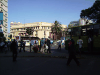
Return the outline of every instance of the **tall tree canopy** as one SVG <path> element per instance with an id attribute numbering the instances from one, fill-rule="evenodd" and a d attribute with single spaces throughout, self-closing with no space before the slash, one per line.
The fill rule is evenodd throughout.
<path id="1" fill-rule="evenodd" d="M 96 23 L 100 23 L 100 1 L 95 1 L 95 3 L 89 8 L 81 11 L 80 17 L 86 19 L 92 20 Z"/>
<path id="2" fill-rule="evenodd" d="M 51 31 L 52 29 L 52 33 L 56 33 L 57 34 L 61 33 L 62 29 L 62 27 L 60 23 L 56 20 L 54 23 L 54 26 L 53 24 Z"/>

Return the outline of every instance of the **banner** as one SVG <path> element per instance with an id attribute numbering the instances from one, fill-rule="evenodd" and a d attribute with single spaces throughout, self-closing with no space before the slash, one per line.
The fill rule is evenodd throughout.
<path id="1" fill-rule="evenodd" d="M 0 12 L 0 32 L 3 32 L 3 27 L 2 29 L 3 21 L 3 12 Z"/>

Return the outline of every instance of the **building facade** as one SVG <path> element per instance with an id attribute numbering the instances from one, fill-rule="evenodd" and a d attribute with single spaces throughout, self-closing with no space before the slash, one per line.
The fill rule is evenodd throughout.
<path id="1" fill-rule="evenodd" d="M 93 23 L 93 21 L 91 20 L 89 20 L 81 18 L 80 17 L 79 21 L 71 21 L 68 26 L 69 27 L 78 26 L 87 25 L 91 23 Z M 88 22 L 86 25 L 87 20 Z"/>
<path id="2" fill-rule="evenodd" d="M 79 25 L 79 21 L 71 21 L 69 25 L 69 26 L 73 27 L 74 26 L 78 26 Z"/>
<path id="3" fill-rule="evenodd" d="M 3 32 L 5 38 L 6 37 L 8 37 L 7 32 L 8 34 L 7 26 L 8 28 L 8 23 L 7 25 L 8 19 L 8 0 L 0 0 L 0 32 Z M 8 38 L 6 38 L 6 39 L 7 39 Z"/>
<path id="4" fill-rule="evenodd" d="M 86 25 L 87 19 L 80 18 L 79 21 L 79 26 L 84 25 Z M 93 23 L 93 21 L 92 20 L 88 20 L 88 21 L 87 25 L 91 23 Z"/>
<path id="5" fill-rule="evenodd" d="M 16 36 L 25 36 L 29 35 L 26 33 L 26 29 L 29 28 L 35 29 L 34 30 L 33 35 L 30 36 L 34 37 L 45 38 L 51 37 L 49 38 L 53 38 L 53 35 L 51 33 L 51 29 L 52 25 L 55 25 L 52 23 L 43 22 L 39 22 L 29 23 L 23 24 L 19 22 L 18 23 L 14 22 L 11 22 L 10 25 L 11 26 L 10 29 L 10 34 L 13 36 L 11 37 L 16 39 Z M 63 28 L 67 26 L 66 25 L 62 25 Z M 54 36 L 54 38 L 55 38 L 55 37 Z"/>

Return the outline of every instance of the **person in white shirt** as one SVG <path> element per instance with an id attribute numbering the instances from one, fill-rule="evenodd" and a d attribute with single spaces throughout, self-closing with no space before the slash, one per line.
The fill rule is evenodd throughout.
<path id="1" fill-rule="evenodd" d="M 83 41 L 79 35 L 79 39 L 77 40 L 77 44 L 79 44 L 79 50 L 80 56 L 81 58 L 81 53 Z"/>
<path id="2" fill-rule="evenodd" d="M 60 48 L 61 51 L 61 45 L 62 41 L 59 41 L 58 44 L 58 50 Z"/>

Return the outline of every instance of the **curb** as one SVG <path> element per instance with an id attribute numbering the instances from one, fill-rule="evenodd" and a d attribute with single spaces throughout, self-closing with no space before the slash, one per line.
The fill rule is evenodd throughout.
<path id="1" fill-rule="evenodd" d="M 43 57 L 56 58 L 63 58 L 68 59 L 68 57 L 64 56 L 16 56 L 19 57 Z M 78 59 L 85 59 L 85 57 L 79 58 L 81 57 L 75 57 Z M 1 57 L 13 57 L 11 56 L 0 56 Z"/>

